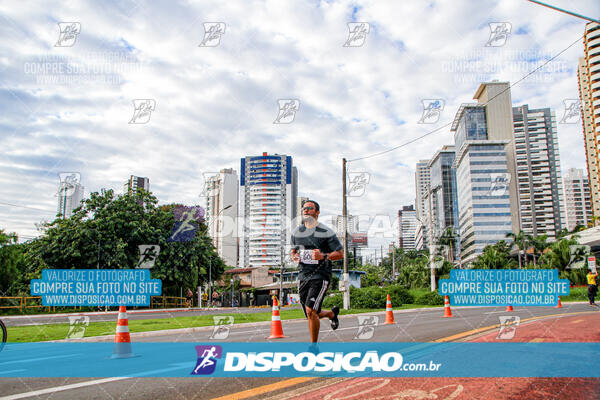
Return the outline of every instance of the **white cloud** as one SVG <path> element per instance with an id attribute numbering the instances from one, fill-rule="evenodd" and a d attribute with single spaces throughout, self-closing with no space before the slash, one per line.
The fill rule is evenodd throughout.
<path id="1" fill-rule="evenodd" d="M 553 56 L 583 34 L 584 21 L 520 1 L 474 2 L 465 0 L 448 2 L 362 2 L 353 18 L 370 23 L 371 30 L 363 47 L 341 47 L 348 35 L 347 23 L 352 21 L 354 2 L 219 2 L 195 4 L 181 3 L 86 3 L 19 4 L 19 8 L 0 7 L 7 21 L 1 28 L 0 86 L 2 159 L 0 163 L 1 201 L 54 211 L 58 171 L 79 170 L 87 193 L 107 186 L 118 190 L 130 174 L 149 176 L 152 189 L 161 202 L 199 203 L 203 172 L 232 167 L 239 171 L 239 159 L 245 155 L 278 152 L 292 155 L 300 174 L 300 193 L 319 199 L 329 214 L 341 209 L 341 159 L 361 157 L 399 145 L 451 121 L 460 103 L 469 102 L 483 79 L 517 80 L 541 60 L 524 61 L 527 50 Z M 364 197 L 350 199 L 349 207 L 352 214 L 387 214 L 393 218 L 401 206 L 414 203 L 414 165 L 418 160 L 431 157 L 442 145 L 454 143 L 448 127 L 428 137 L 385 155 L 349 164 L 351 170 L 371 172 L 371 183 Z M 563 110 L 562 99 L 578 97 L 576 67 L 583 48 L 580 42 L 552 63 L 559 67 L 513 87 L 513 104 L 553 108 L 560 120 Z M 581 125 L 558 126 L 562 168 L 585 168 Z M 53 214 L 0 204 L 2 228 L 30 236 L 35 234 L 34 223 Z M 45 83 L 39 80 L 74 78 L 65 74 L 40 75 L 25 69 L 51 60 L 49 64 L 91 69 L 75 78 L 91 79 L 95 82 Z M 510 21 L 513 31 L 504 48 L 483 47 L 489 36 L 488 22 Z M 421 99 L 444 98 L 446 106 L 437 125 L 417 124 L 422 112 Z M 82 31 L 73 47 L 55 47 L 59 21 L 80 21 Z M 293 124 L 272 124 L 277 114 L 277 99 L 298 98 L 302 104 Z M 133 115 L 132 99 L 155 98 L 156 108 L 147 124 L 127 124 Z M 226 31 L 218 47 L 197 47 L 204 35 L 203 22 L 226 22 Z M 595 0 L 579 1 L 576 11 L 591 15 L 599 14 Z M 565 1 L 555 1 L 566 8 L 576 7 Z M 112 79 L 108 85 L 97 80 Z"/>

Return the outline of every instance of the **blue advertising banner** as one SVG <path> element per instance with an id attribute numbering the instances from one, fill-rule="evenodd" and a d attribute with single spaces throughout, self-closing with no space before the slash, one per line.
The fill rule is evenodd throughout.
<path id="1" fill-rule="evenodd" d="M 162 377 L 340 377 L 524 377 L 600 377 L 600 369 L 592 368 L 600 351 L 600 343 L 360 343 L 319 343 L 317 348 L 308 343 L 287 342 L 273 343 L 230 343 L 226 342 L 198 343 L 136 343 L 122 355 L 118 346 L 114 347 L 112 343 L 36 343 L 8 344 L 0 354 L 0 377 L 113 377 L 117 376 Z"/>
<path id="2" fill-rule="evenodd" d="M 558 296 L 569 296 L 569 279 L 558 279 L 558 270 L 481 270 L 453 269 L 450 273 L 450 279 L 441 279 L 439 283 L 439 294 L 443 296 L 447 295 L 452 306 L 554 306 L 558 304 Z"/>
<path id="3" fill-rule="evenodd" d="M 42 296 L 42 306 L 150 306 L 150 296 L 159 296 L 162 292 L 162 282 L 158 279 L 151 279 L 149 269 L 47 269 L 42 271 L 42 279 L 32 279 L 30 285 L 30 292 L 32 296 Z"/>

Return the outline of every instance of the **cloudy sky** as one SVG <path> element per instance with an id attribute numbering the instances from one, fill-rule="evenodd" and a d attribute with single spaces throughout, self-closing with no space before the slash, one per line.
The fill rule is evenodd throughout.
<path id="1" fill-rule="evenodd" d="M 512 82 L 512 104 L 553 108 L 559 122 L 564 114 L 564 100 L 578 98 L 576 71 L 585 21 L 520 0 L 484 1 L 351 1 L 125 2 L 25 2 L 0 4 L 0 224 L 0 228 L 18 233 L 24 239 L 38 235 L 34 223 L 55 217 L 59 172 L 79 171 L 86 195 L 102 188 L 120 189 L 130 174 L 149 177 L 152 190 L 161 203 L 203 204 L 201 194 L 204 173 L 232 167 L 239 171 L 240 157 L 268 152 L 292 155 L 299 172 L 299 193 L 320 200 L 325 215 L 341 210 L 341 158 L 354 159 L 381 152 L 438 129 L 427 137 L 383 155 L 349 163 L 349 171 L 370 173 L 370 182 L 363 196 L 350 198 L 349 209 L 352 214 L 395 216 L 401 206 L 415 203 L 414 173 L 416 161 L 431 157 L 442 145 L 454 143 L 448 126 L 461 103 L 470 102 L 480 82 L 495 79 Z M 585 168 L 585 155 L 580 122 L 557 124 L 562 168 Z M 552 0 L 552 4 L 587 15 L 600 16 L 598 0 Z M 292 123 L 275 124 L 281 99 L 298 99 L 299 108 Z M 440 98 L 443 109 L 438 118 L 423 119 L 423 101 Z M 145 117 L 134 118 L 134 99 L 152 99 L 153 111 Z M 490 41 L 490 23 L 504 23 L 510 35 Z M 349 38 L 349 23 L 365 22 L 366 36 Z M 517 83 L 523 76 L 568 47 L 572 46 L 537 73 Z M 224 29 L 222 36 L 202 42 L 209 27 Z M 64 34 L 66 21 L 75 29 L 74 39 Z M 381 245 L 393 239 L 371 241 Z"/>

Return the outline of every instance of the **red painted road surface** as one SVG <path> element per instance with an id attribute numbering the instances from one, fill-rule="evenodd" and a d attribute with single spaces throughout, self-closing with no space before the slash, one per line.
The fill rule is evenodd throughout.
<path id="1" fill-rule="evenodd" d="M 473 399 L 498 400 L 503 399 L 526 400 L 541 399 L 574 400 L 600 400 L 600 378 L 349 378 L 329 386 L 325 380 L 322 388 L 306 392 L 299 396 L 289 397 L 282 395 L 284 399 L 311 400 L 355 400 L 359 399 L 398 400 L 416 400 L 435 399 L 439 400 L 462 399 L 469 400 Z M 509 342 L 577 342 L 600 341 L 600 312 L 595 313 L 548 319 L 524 323 L 516 328 L 513 339 L 497 339 L 499 329 L 469 341 L 478 342 L 502 341 Z M 598 363 L 589 368 L 599 368 Z"/>

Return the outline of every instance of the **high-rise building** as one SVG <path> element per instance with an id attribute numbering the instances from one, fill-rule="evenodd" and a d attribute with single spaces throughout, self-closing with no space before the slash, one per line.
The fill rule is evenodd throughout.
<path id="1" fill-rule="evenodd" d="M 563 175 L 563 198 L 561 202 L 563 206 L 565 218 L 564 226 L 571 232 L 577 225 L 586 227 L 591 220 L 592 213 L 591 206 L 591 201 L 589 185 L 587 176 L 582 169 L 571 168 Z"/>
<path id="2" fill-rule="evenodd" d="M 302 225 L 302 217 L 301 219 L 302 213 L 302 209 L 303 203 L 309 199 L 310 198 L 306 197 L 299 196 L 298 198 L 297 196 L 296 209 L 296 216 L 297 224 L 295 224 L 299 226 Z"/>
<path id="3" fill-rule="evenodd" d="M 247 267 L 271 267 L 278 268 L 282 263 L 286 246 L 290 243 L 292 226 L 291 222 L 296 217 L 297 205 L 297 170 L 293 165 L 291 156 L 275 154 L 270 156 L 266 152 L 259 156 L 247 156 L 241 160 L 240 189 L 240 216 L 245 219 L 245 224 L 240 249 L 240 266 Z"/>
<path id="4" fill-rule="evenodd" d="M 415 178 L 416 198 L 415 202 L 416 212 L 416 216 L 419 222 L 423 226 L 421 230 L 423 247 L 428 247 L 428 234 L 426 221 L 428 217 L 427 209 L 428 203 L 427 197 L 429 192 L 430 179 L 429 160 L 420 160 L 416 165 Z"/>
<path id="5" fill-rule="evenodd" d="M 456 155 L 453 166 L 456 170 L 458 206 L 461 248 L 461 264 L 468 264 L 483 251 L 484 247 L 505 239 L 506 234 L 512 231 L 510 191 L 509 185 L 510 179 L 507 152 L 509 140 L 491 140 L 488 128 L 491 124 L 487 122 L 488 108 L 483 104 L 463 104 L 457 113 L 451 129 L 454 133 L 456 148 Z"/>
<path id="6" fill-rule="evenodd" d="M 334 230 L 338 236 L 343 236 L 343 215 L 338 215 L 336 216 L 332 216 L 331 224 Z M 347 225 L 347 229 L 350 234 L 359 232 L 359 218 L 356 216 L 348 215 Z"/>
<path id="7" fill-rule="evenodd" d="M 232 169 L 222 169 L 218 174 L 208 178 L 205 183 L 206 187 L 205 189 L 207 197 L 206 221 L 209 234 L 213 240 L 213 244 L 219 256 L 224 260 L 226 265 L 231 266 L 238 266 L 238 242 L 237 235 L 238 197 L 239 190 L 237 172 Z"/>
<path id="8" fill-rule="evenodd" d="M 510 176 L 508 182 L 508 193 L 510 198 L 511 224 L 514 233 L 518 233 L 520 229 L 520 213 L 516 175 L 515 149 L 514 142 L 511 95 L 510 84 L 506 82 L 493 81 L 480 84 L 474 96 L 480 106 L 484 104 L 485 108 L 487 131 L 487 140 L 500 141 L 508 141 L 506 148 L 506 166 Z M 457 152 L 460 147 L 456 145 Z"/>
<path id="9" fill-rule="evenodd" d="M 416 250 L 417 231 L 420 225 L 417 219 L 416 211 L 413 205 L 408 206 L 403 206 L 401 210 L 398 211 L 399 242 L 399 247 L 406 250 Z"/>
<path id="10" fill-rule="evenodd" d="M 149 184 L 149 178 L 145 177 L 140 177 L 131 175 L 128 181 L 124 185 L 124 193 L 128 193 L 132 195 L 136 194 L 138 188 L 142 188 L 144 190 L 148 192 L 150 191 Z"/>
<path id="11" fill-rule="evenodd" d="M 447 145 L 449 146 L 443 146 L 441 150 L 437 151 L 428 164 L 430 172 L 430 192 L 432 207 L 432 218 L 433 228 L 436 238 L 447 228 L 453 228 L 457 223 L 457 219 L 458 208 L 456 190 L 456 175 L 452 167 L 455 157 L 455 146 Z"/>
<path id="12" fill-rule="evenodd" d="M 84 188 L 79 181 L 71 181 L 67 180 L 60 183 L 59 188 L 57 213 L 61 215 L 64 218 L 68 218 L 72 216 L 73 210 L 79 207 L 84 197 Z"/>
<path id="13" fill-rule="evenodd" d="M 559 231 L 563 228 L 563 218 L 561 204 L 562 184 L 556 120 L 555 113 L 548 108 L 538 109 L 530 109 L 527 104 L 513 108 L 514 137 L 519 197 L 520 219 L 521 230 L 525 233 L 536 237 L 546 234 L 551 241 L 555 240 Z"/>
<path id="14" fill-rule="evenodd" d="M 578 72 L 580 100 L 581 104 L 583 129 L 586 153 L 588 177 L 590 188 L 592 211 L 594 216 L 600 217 L 600 94 L 600 24 L 591 22 L 586 25 L 584 37 L 584 46 L 585 56 L 579 60 Z M 596 225 L 600 224 L 599 220 Z"/>

